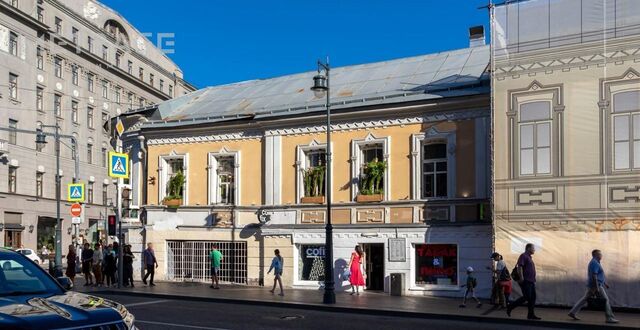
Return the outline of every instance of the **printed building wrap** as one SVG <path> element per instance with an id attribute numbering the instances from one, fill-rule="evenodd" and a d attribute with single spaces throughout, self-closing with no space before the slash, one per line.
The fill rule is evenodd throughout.
<path id="1" fill-rule="evenodd" d="M 610 296 L 615 306 L 640 307 L 637 297 L 640 290 L 640 128 L 640 7 L 635 0 L 532 0 L 528 1 L 511 1 L 494 6 L 491 11 L 492 21 L 493 183 L 495 234 L 495 249 L 504 255 L 508 267 L 512 268 L 527 242 L 535 243 L 537 250 L 534 259 L 537 269 L 538 299 L 540 303 L 571 305 L 583 294 L 587 279 L 587 266 L 593 249 L 601 249 L 605 255 L 602 261 L 610 286 Z"/>

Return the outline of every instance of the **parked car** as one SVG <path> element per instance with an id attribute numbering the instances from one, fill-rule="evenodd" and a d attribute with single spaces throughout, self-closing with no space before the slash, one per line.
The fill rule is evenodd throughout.
<path id="1" fill-rule="evenodd" d="M 40 257 L 36 254 L 34 250 L 25 248 L 19 248 L 21 249 L 16 249 L 15 251 L 25 256 L 31 260 L 38 264 L 42 264 L 42 261 Z"/>
<path id="2" fill-rule="evenodd" d="M 86 328 L 99 329 L 136 329 L 134 322 L 134 317 L 123 305 L 100 297 L 69 291 L 73 285 L 70 279 L 66 277 L 62 277 L 55 279 L 48 274 L 39 266 L 22 254 L 4 249 L 0 249 L 0 329 L 82 329 Z"/>

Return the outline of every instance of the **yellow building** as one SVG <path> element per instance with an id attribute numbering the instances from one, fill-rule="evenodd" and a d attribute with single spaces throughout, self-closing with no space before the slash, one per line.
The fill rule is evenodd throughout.
<path id="1" fill-rule="evenodd" d="M 417 294 L 458 294 L 465 267 L 478 268 L 482 295 L 488 295 L 490 283 L 486 268 L 491 250 L 491 226 L 488 206 L 489 186 L 489 86 L 486 71 L 489 61 L 489 47 L 480 45 L 471 48 L 383 62 L 332 69 L 332 186 L 325 188 L 326 124 L 324 101 L 309 90 L 314 72 L 207 88 L 145 110 L 148 121 L 140 125 L 139 136 L 145 140 L 144 153 L 147 166 L 131 185 L 146 190 L 141 243 L 154 242 L 159 264 L 158 278 L 175 281 L 208 281 L 210 276 L 208 252 L 214 242 L 225 256 L 222 269 L 222 281 L 254 285 L 263 284 L 275 247 L 283 253 L 285 285 L 317 288 L 323 280 L 326 206 L 323 192 L 332 189 L 335 270 L 338 291 L 349 287 L 340 277 L 357 243 L 365 249 L 368 290 L 389 290 L 390 273 L 403 273 L 407 292 Z M 172 191 L 181 173 L 185 177 L 180 200 L 172 200 Z"/>
<path id="2" fill-rule="evenodd" d="M 640 32 L 640 6 L 634 1 L 545 1 L 534 0 L 500 5 L 493 10 L 494 42 L 493 48 L 494 152 L 494 214 L 496 250 L 504 255 L 506 263 L 512 267 L 527 242 L 535 244 L 537 251 L 534 256 L 537 272 L 538 302 L 571 305 L 582 296 L 587 279 L 587 268 L 593 249 L 601 249 L 604 254 L 603 264 L 611 290 L 607 293 L 614 305 L 640 307 L 637 297 L 640 274 L 639 188 L 640 176 Z"/>

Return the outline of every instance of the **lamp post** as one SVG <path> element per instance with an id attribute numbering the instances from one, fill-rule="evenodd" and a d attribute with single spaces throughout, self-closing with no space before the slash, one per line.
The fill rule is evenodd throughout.
<path id="1" fill-rule="evenodd" d="M 336 300 L 335 293 L 335 285 L 333 273 L 334 272 L 333 263 L 333 238 L 332 236 L 333 230 L 331 218 L 332 188 L 332 170 L 331 125 L 330 100 L 330 67 L 328 59 L 325 62 L 317 61 L 317 74 L 313 78 L 313 85 L 311 88 L 317 98 L 326 97 L 326 181 L 325 193 L 326 197 L 326 210 L 325 245 L 325 271 L 323 303 L 328 304 L 335 304 Z"/>
<path id="2" fill-rule="evenodd" d="M 67 138 L 71 139 L 73 145 L 76 146 L 76 142 L 75 137 L 66 135 L 60 135 L 60 125 L 56 122 L 56 125 L 42 125 L 36 132 L 36 144 L 39 146 L 46 144 L 46 136 L 53 136 L 55 140 L 56 174 L 55 172 L 56 196 L 56 216 L 55 247 L 55 262 L 54 275 L 58 277 L 63 275 L 62 267 L 62 234 L 61 203 L 61 187 L 60 164 L 60 138 Z M 76 183 L 79 171 L 79 161 L 76 153 L 77 147 L 73 150 L 75 161 L 75 173 L 73 179 L 73 183 Z M 41 128 L 54 128 L 54 133 L 45 133 Z"/>

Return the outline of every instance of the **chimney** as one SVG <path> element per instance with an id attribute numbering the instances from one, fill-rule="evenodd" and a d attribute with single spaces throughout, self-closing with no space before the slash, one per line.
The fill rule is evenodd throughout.
<path id="1" fill-rule="evenodd" d="M 477 26 L 474 26 L 469 28 L 469 47 L 472 48 L 482 46 L 486 45 L 485 44 L 485 40 L 484 27 L 481 25 Z"/>

